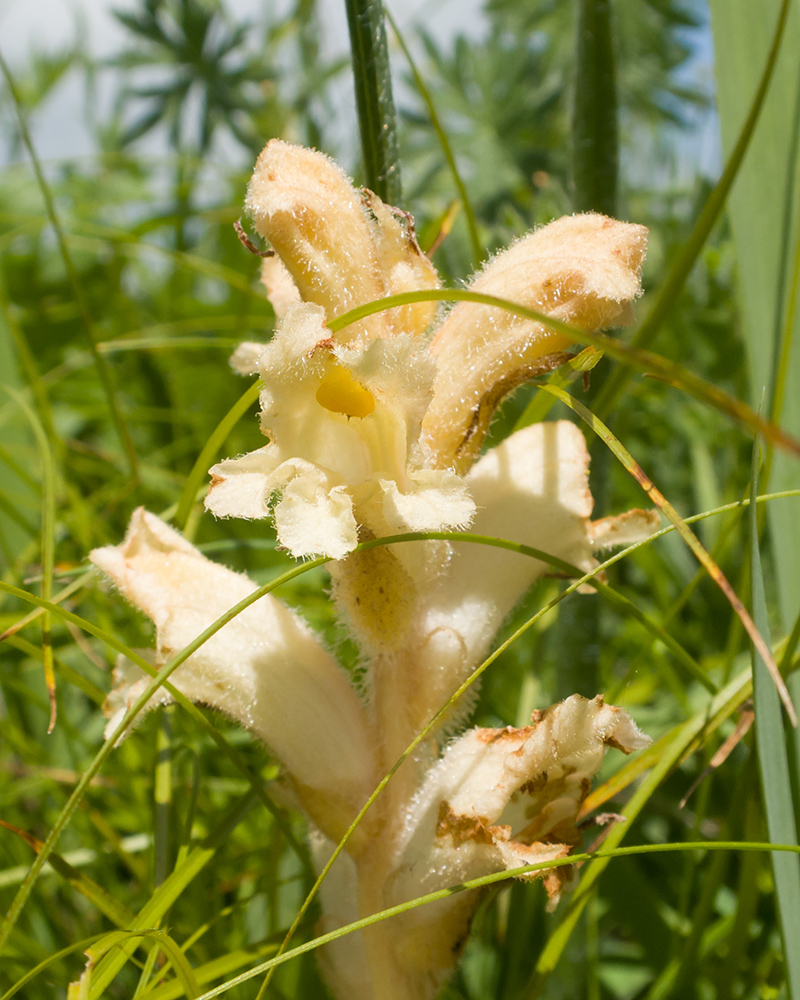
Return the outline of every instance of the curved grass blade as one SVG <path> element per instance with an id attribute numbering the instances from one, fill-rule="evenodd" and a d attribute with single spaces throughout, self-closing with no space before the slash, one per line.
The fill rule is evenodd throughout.
<path id="1" fill-rule="evenodd" d="M 141 712 L 152 695 L 163 685 L 177 702 L 201 725 L 239 770 L 244 772 L 254 787 L 261 787 L 261 783 L 239 759 L 238 755 L 213 725 L 209 723 L 197 708 L 168 682 L 169 675 L 209 638 L 248 606 L 283 583 L 324 563 L 326 559 L 318 559 L 293 568 L 257 590 L 223 615 L 192 642 L 164 665 L 126 714 L 116 730 L 94 757 L 59 814 L 0 926 L 0 954 L 40 871 L 86 791 L 92 778 L 96 775 L 131 721 Z M 0 591 L 51 611 L 100 639 L 111 648 L 127 657 L 149 675 L 153 676 L 153 666 L 109 633 L 76 615 L 25 591 L 0 581 Z"/>
<path id="2" fill-rule="evenodd" d="M 95 578 L 94 570 L 89 570 L 73 581 L 51 598 L 52 603 L 56 605 L 67 599 Z M 4 630 L 0 635 L 0 642 L 2 642 L 22 629 L 39 617 L 46 613 L 46 609 L 42 607 L 35 607 L 34 609 Z"/>
<path id="3" fill-rule="evenodd" d="M 68 990 L 67 1000 L 84 1000 L 97 994 L 96 978 L 94 974 L 94 966 L 110 951 L 123 949 L 130 946 L 131 938 L 136 946 L 140 940 L 152 941 L 169 959 L 176 972 L 183 989 L 183 995 L 192 1000 L 198 997 L 200 989 L 191 966 L 177 943 L 163 930 L 155 928 L 117 931 L 108 935 L 90 947 L 86 953 L 89 960 L 87 967 L 78 983 L 71 984 Z"/>
<path id="4" fill-rule="evenodd" d="M 56 236 L 67 273 L 86 330 L 88 341 L 113 423 L 127 457 L 131 475 L 134 479 L 138 479 L 138 457 L 126 422 L 116 397 L 116 391 L 109 366 L 98 350 L 97 345 L 98 340 L 86 297 L 71 255 L 55 206 L 52 194 L 45 178 L 29 132 L 19 95 L 12 75 L 4 58 L 0 52 L 0 66 L 13 99 L 23 141 L 31 160 L 36 178 L 44 201 L 48 217 Z"/>
<path id="5" fill-rule="evenodd" d="M 324 557 L 291 569 L 256 591 L 226 613 L 161 669 L 87 768 L 53 826 L 34 864 L 23 882 L 0 928 L 0 951 L 4 945 L 15 922 L 47 857 L 54 847 L 93 778 L 111 752 L 116 741 L 162 683 L 177 702 L 199 720 L 226 752 L 230 751 L 224 739 L 168 681 L 169 675 L 211 636 L 246 607 L 282 584 L 327 562 Z M 327 866 L 328 871 L 367 810 L 405 759 L 433 729 L 449 708 L 508 646 L 565 597 L 646 542 L 641 542 L 619 552 L 572 583 L 526 622 L 481 664 L 433 718 L 383 780 L 343 838 Z M 74 614 L 20 589 L 0 582 L 0 591 L 40 607 L 45 607 L 100 639 L 118 652 L 122 653 L 152 676 L 153 667 L 109 633 Z M 415 532 L 361 543 L 359 550 L 400 542 L 439 538 L 454 541 L 475 541 L 515 550 L 545 561 L 553 561 L 546 553 L 515 543 L 456 532 Z M 304 907 L 304 913 L 327 871 L 323 871 Z M 243 766 L 234 753 L 233 762 L 241 770 Z"/>
<path id="6" fill-rule="evenodd" d="M 711 192 L 694 224 L 692 231 L 660 288 L 647 315 L 633 336 L 632 345 L 636 348 L 649 346 L 654 341 L 680 293 L 706 241 L 718 219 L 752 141 L 774 73 L 785 32 L 791 4 L 790 0 L 782 0 L 768 56 L 746 118 L 720 178 Z M 602 419 L 613 409 L 630 379 L 630 371 L 614 372 L 606 382 L 596 401 L 596 411 Z M 760 18 L 764 17 L 763 11 L 759 10 Z"/>
<path id="7" fill-rule="evenodd" d="M 582 874 L 580 882 L 556 928 L 549 937 L 540 955 L 523 996 L 528 1000 L 538 997 L 545 983 L 556 967 L 599 878 L 609 862 L 609 858 L 603 857 L 593 861 Z M 662 752 L 650 772 L 638 787 L 621 812 L 627 822 L 616 823 L 604 841 L 604 851 L 616 849 L 632 826 L 634 821 L 661 783 L 672 770 L 695 735 L 695 726 L 689 722 L 683 724 L 661 748 Z"/>
<path id="8" fill-rule="evenodd" d="M 20 508 L 35 505 L 39 490 L 38 484 L 28 475 L 21 462 L 15 460 L 4 446 L 0 451 L 0 559 L 12 568 L 22 556 L 28 545 L 28 540 L 37 537 L 38 528 L 29 523 Z M 25 368 L 24 350 L 27 344 L 22 345 L 23 355 L 15 346 L 19 332 L 2 296 L 4 291 L 0 283 L 0 383 L 24 392 L 24 380 L 20 372 L 20 365 Z M 20 447 L 25 454 L 33 443 L 23 427 L 10 428 L 4 427 L 2 436 L 4 445 Z M 13 404 L 9 400 L 4 408 L 9 419 L 14 416 Z M 18 502 L 12 500 L 16 493 Z"/>
<path id="9" fill-rule="evenodd" d="M 576 343 L 591 345 L 638 371 L 653 374 L 683 389 L 692 395 L 788 451 L 800 457 L 800 442 L 763 417 L 746 404 L 674 362 L 652 352 L 629 346 L 618 339 L 602 333 L 589 333 L 578 330 L 551 317 L 505 299 L 464 289 L 432 289 L 392 295 L 357 307 L 328 321 L 329 329 L 334 332 L 377 312 L 403 305 L 425 301 L 468 301 L 501 308 L 515 315 L 540 323 L 569 337 Z"/>
<path id="10" fill-rule="evenodd" d="M 753 677 L 756 742 L 768 833 L 772 841 L 797 845 L 797 832 L 785 732 L 778 695 L 771 680 L 771 674 L 758 649 L 753 649 Z M 779 923 L 781 930 L 789 996 L 793 1000 L 800 1000 L 800 859 L 795 855 L 777 855 L 772 858 Z M 749 519 L 753 614 L 760 632 L 769 637 L 769 623 L 758 536 L 757 506 L 753 501 L 757 494 L 758 474 L 758 441 L 753 449 Z"/>
<path id="11" fill-rule="evenodd" d="M 411 742 L 378 784 L 336 846 L 301 906 L 278 952 L 278 958 L 282 955 L 300 925 L 325 878 L 366 814 L 393 776 L 406 760 L 436 728 L 442 719 L 498 657 L 545 615 L 573 592 L 585 584 L 591 582 L 607 568 L 644 541 L 623 550 L 574 581 L 526 621 L 475 668 L 462 684 L 439 709 Z M 568 565 L 532 547 L 468 533 L 438 532 L 422 532 L 363 542 L 358 548 L 363 550 L 398 540 L 431 539 L 446 539 L 456 541 L 476 541 L 519 552 L 556 565 Z M 261 1000 L 269 985 L 272 974 L 269 970 L 256 999 Z"/>
<path id="12" fill-rule="evenodd" d="M 201 995 L 197 1000 L 211 1000 L 263 973 L 352 933 L 420 906 L 427 905 L 463 892 L 468 892 L 525 875 L 574 864 L 606 864 L 612 859 L 659 853 L 676 853 L 701 850 L 714 851 L 733 851 L 767 853 L 800 853 L 800 848 L 793 845 L 778 845 L 769 843 L 732 841 L 716 842 L 689 842 L 607 848 L 590 853 L 583 853 L 501 872 L 457 884 L 397 905 L 327 933 L 263 963 Z"/>
<path id="13" fill-rule="evenodd" d="M 146 928 L 156 926 L 184 889 L 209 863 L 256 800 L 256 792 L 251 788 L 225 815 L 214 830 L 184 857 L 156 890 L 128 927 L 127 932 L 140 931 Z M 112 950 L 104 948 L 92 976 L 91 988 L 87 994 L 88 998 L 100 997 L 139 946 L 139 940 L 132 940 Z M 104 944 L 100 941 L 97 948 Z"/>
<path id="14" fill-rule="evenodd" d="M 278 943 L 274 934 L 270 939 L 261 944 L 235 950 L 225 955 L 207 962 L 194 968 L 195 979 L 201 986 L 219 978 L 226 976 L 244 966 L 277 950 Z M 177 1000 L 184 995 L 180 983 L 174 981 L 156 987 L 142 994 L 140 1000 Z"/>
<path id="15" fill-rule="evenodd" d="M 2 283 L 0 280 L 0 310 L 5 324 L 11 335 L 17 356 L 27 378 L 31 393 L 40 417 L 51 441 L 59 441 L 54 428 L 52 412 L 46 390 L 26 338 L 11 309 Z"/>
<path id="16" fill-rule="evenodd" d="M 800 398 L 795 388 L 800 381 L 800 317 L 797 306 L 800 253 L 800 174 L 798 167 L 800 88 L 796 58 L 800 43 L 800 10 L 794 3 L 786 28 L 786 37 L 768 99 L 752 145 L 730 199 L 728 211 L 737 266 L 742 333 L 745 341 L 752 401 L 756 404 L 763 386 L 767 387 L 765 413 L 792 433 L 800 434 Z M 730 146 L 754 79 L 754 63 L 768 47 L 767 25 L 771 23 L 778 0 L 765 0 L 757 10 L 744 0 L 715 0 L 711 3 L 720 126 L 724 149 Z M 777 581 L 778 604 L 783 624 L 788 628 L 800 609 L 800 568 L 794 555 L 800 546 L 800 503 L 769 510 L 768 516 Z M 797 469 L 782 456 L 768 452 L 761 478 L 764 487 L 792 486 L 797 480 Z"/>
<path id="17" fill-rule="evenodd" d="M 60 855 L 51 851 L 48 861 L 52 868 L 67 881 L 82 895 L 119 928 L 125 928 L 136 915 L 127 907 L 118 901 L 85 873 L 76 868 Z M 43 842 L 26 831 L 0 819 L 0 826 L 14 833 L 23 840 L 38 854 Z"/>
<path id="18" fill-rule="evenodd" d="M 382 0 L 345 0 L 353 68 L 356 102 L 366 186 L 389 204 L 400 205 L 401 189 L 394 103 L 392 95 L 390 66 Z"/>
<path id="19" fill-rule="evenodd" d="M 96 706 L 101 706 L 105 699 L 106 693 L 96 686 L 81 674 L 66 664 L 58 657 L 54 655 L 54 666 L 66 682 L 82 691 Z M 44 655 L 42 649 L 22 637 L 13 634 L 7 636 L 5 640 L 11 648 L 15 648 L 31 659 L 37 659 L 44 662 Z"/>
<path id="20" fill-rule="evenodd" d="M 579 815 L 579 819 L 585 818 L 617 795 L 658 762 L 669 749 L 673 740 L 684 725 L 689 725 L 693 736 L 685 745 L 682 755 L 678 758 L 677 763 L 681 763 L 705 743 L 721 724 L 743 705 L 752 694 L 752 676 L 749 668 L 743 671 L 719 692 L 711 702 L 689 720 L 679 725 L 624 764 L 613 776 L 589 793 Z"/>
<path id="21" fill-rule="evenodd" d="M 50 966 L 71 954 L 83 951 L 101 939 L 105 933 L 92 936 L 73 943 L 66 947 L 48 956 L 27 972 L 11 987 L 3 994 L 0 1000 L 10 1000 L 42 972 Z"/>
<path id="22" fill-rule="evenodd" d="M 175 522 L 180 530 L 184 530 L 186 526 L 198 493 L 209 468 L 221 447 L 233 428 L 248 410 L 258 399 L 263 383 L 259 380 L 250 386 L 222 419 L 207 440 L 186 480 L 179 499 Z"/>
<path id="23" fill-rule="evenodd" d="M 416 87 L 427 108 L 430 119 L 460 198 L 465 215 L 471 244 L 473 269 L 477 270 L 484 259 L 485 253 L 480 239 L 475 212 L 459 170 L 451 144 L 438 116 L 431 94 L 414 61 L 406 42 L 388 8 L 385 14 L 410 67 Z"/>
<path id="24" fill-rule="evenodd" d="M 565 388 L 579 377 L 588 378 L 588 373 L 592 371 L 602 358 L 604 354 L 598 349 L 590 346 L 585 348 L 575 355 L 548 376 L 547 382 L 559 388 Z M 555 398 L 543 393 L 534 393 L 523 412 L 518 419 L 514 426 L 514 431 L 544 420 L 556 402 Z"/>
<path id="25" fill-rule="evenodd" d="M 686 523 L 621 443 L 593 413 L 563 390 L 550 386 L 541 386 L 543 390 L 553 393 L 562 402 L 570 408 L 599 436 L 628 471 L 636 480 L 648 496 L 673 524 L 683 540 L 723 593 L 747 632 L 769 671 L 776 689 L 794 727 L 798 725 L 797 715 L 785 682 L 776 665 L 768 646 L 744 605 L 721 570 Z"/>

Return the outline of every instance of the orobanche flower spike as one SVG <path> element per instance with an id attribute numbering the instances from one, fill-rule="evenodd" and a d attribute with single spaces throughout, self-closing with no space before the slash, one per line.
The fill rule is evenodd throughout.
<path id="1" fill-rule="evenodd" d="M 335 608 L 362 652 L 359 692 L 302 620 L 277 600 L 265 596 L 219 631 L 175 672 L 171 682 L 187 697 L 219 709 L 253 730 L 282 764 L 287 784 L 311 822 L 312 851 L 321 866 L 381 777 L 486 656 L 501 624 L 548 565 L 512 552 L 464 542 L 420 541 L 355 551 L 360 541 L 411 531 L 470 530 L 523 543 L 586 571 L 594 565 L 593 551 L 645 537 L 659 525 L 657 512 L 634 511 L 593 522 L 586 443 L 576 425 L 565 421 L 530 425 L 480 456 L 490 417 L 509 390 L 563 362 L 571 338 L 497 308 L 460 302 L 435 331 L 435 302 L 384 310 L 332 334 L 327 323 L 346 310 L 398 292 L 439 288 L 437 272 L 418 248 L 410 216 L 353 187 L 341 170 L 321 153 L 273 140 L 260 155 L 245 203 L 257 230 L 276 253 L 264 261 L 262 278 L 277 315 L 276 331 L 267 344 L 242 344 L 231 361 L 240 372 L 261 375 L 262 449 L 215 465 L 206 507 L 220 517 L 271 518 L 280 544 L 295 557 L 328 556 Z M 522 729 L 475 729 L 447 742 L 470 706 L 458 705 L 397 772 L 367 814 L 320 890 L 324 931 L 470 878 L 564 856 L 581 840 L 576 819 L 608 746 L 630 754 L 650 743 L 623 710 L 577 696 L 537 713 Z M 490 261 L 471 287 L 531 308 L 588 332 L 628 321 L 647 241 L 645 229 L 590 213 L 561 219 L 532 233 Z M 123 544 L 94 551 L 91 559 L 157 626 L 154 665 L 160 665 L 255 588 L 246 578 L 211 562 L 158 518 L 138 510 Z M 342 1000 L 432 1000 L 456 961 L 479 897 L 466 892 L 349 935 L 323 950 L 322 962 L 331 990 Z M 114 728 L 147 682 L 137 667 L 125 660 L 106 706 Z M 544 879 L 553 906 L 571 878 L 562 867 Z"/>

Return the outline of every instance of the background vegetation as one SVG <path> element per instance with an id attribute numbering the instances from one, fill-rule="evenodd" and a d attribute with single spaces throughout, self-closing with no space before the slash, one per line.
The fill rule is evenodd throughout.
<path id="1" fill-rule="evenodd" d="M 354 104 L 343 123 L 335 95 L 351 91 L 351 64 L 327 59 L 317 0 L 298 0 L 285 20 L 238 24 L 221 0 L 129 0 L 118 15 L 130 41 L 108 66 L 76 48 L 11 66 L 2 92 L 7 162 L 0 173 L 0 631 L 0 819 L 0 886 L 1 996 L 60 997 L 85 964 L 82 950 L 117 928 L 154 928 L 98 995 L 161 1000 L 205 991 L 273 956 L 310 885 L 302 821 L 271 804 L 268 781 L 276 773 L 261 747 L 222 718 L 205 727 L 178 708 L 155 713 L 82 784 L 100 749 L 113 641 L 148 646 L 147 624 L 98 583 L 84 558 L 92 547 L 118 541 L 138 504 L 174 519 L 205 552 L 265 582 L 289 566 L 266 525 L 214 520 L 200 512 L 205 472 L 217 454 L 235 455 L 261 444 L 253 409 L 223 422 L 244 389 L 225 361 L 235 343 L 266 336 L 274 319 L 257 283 L 258 261 L 243 250 L 232 229 L 255 154 L 271 135 L 316 145 L 336 155 L 359 180 L 380 187 Z M 625 340 L 679 363 L 671 384 L 607 359 L 593 370 L 590 391 L 572 390 L 606 422 L 684 517 L 732 504 L 695 528 L 755 617 L 799 704 L 800 500 L 765 500 L 756 519 L 741 502 L 753 492 L 799 491 L 798 455 L 766 441 L 762 463 L 752 463 L 754 416 L 705 389 L 689 394 L 692 372 L 800 438 L 800 348 L 797 311 L 800 10 L 796 3 L 704 0 L 488 0 L 482 37 L 438 43 L 422 27 L 407 36 L 413 67 L 388 27 L 398 115 L 393 195 L 416 216 L 422 241 L 448 284 L 462 280 L 490 253 L 533 226 L 576 208 L 600 208 L 652 228 L 640 322 Z M 609 580 L 641 613 L 578 595 L 544 619 L 490 668 L 475 717 L 486 725 L 525 723 L 531 711 L 577 690 L 624 705 L 659 742 L 629 765 L 613 759 L 593 803 L 626 814 L 604 844 L 796 843 L 798 746 L 762 661 L 756 661 L 755 728 L 743 735 L 752 716 L 751 652 L 741 622 L 674 532 L 641 548 L 609 570 Z M 691 850 L 587 863 L 573 901 L 547 916 L 540 886 L 505 882 L 488 896 L 447 999 L 800 997 L 800 871 L 796 854 Z M 34 163 L 37 111 L 70 74 L 114 88 L 113 111 L 92 124 L 98 150 L 90 161 Z M 595 438 L 593 485 L 601 515 L 644 503 L 640 487 Z M 350 661 L 354 653 L 331 617 L 324 572 L 315 569 L 281 589 Z M 325 996 L 311 953 L 280 966 L 269 991 L 292 1000 Z M 492 435 L 544 415 L 543 394 L 530 386 L 507 403 Z M 514 615 L 518 626 L 564 586 L 546 579 Z M 703 137 L 719 121 L 723 155 L 719 166 L 697 154 Z M 35 884 L 26 872 L 49 833 L 56 849 Z M 384 117 L 392 108 L 371 86 L 357 57 L 355 77 Z M 225 991 L 231 999 L 256 996 L 256 979 Z M 716 91 L 702 73 L 714 39 Z M 51 733 L 48 688 L 53 677 L 59 714 Z M 59 607 L 41 615 L 25 594 L 54 601 Z M 708 765 L 727 758 L 685 799 Z M 295 942 L 314 938 L 313 914 Z M 149 134 L 163 153 L 139 152 Z M 211 732 L 223 733 L 231 752 L 222 754 Z"/>

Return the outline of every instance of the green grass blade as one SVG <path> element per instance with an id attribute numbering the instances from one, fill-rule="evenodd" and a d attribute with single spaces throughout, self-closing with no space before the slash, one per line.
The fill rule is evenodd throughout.
<path id="1" fill-rule="evenodd" d="M 474 669 L 462 684 L 439 709 L 406 748 L 390 769 L 382 778 L 336 846 L 302 904 L 278 952 L 278 957 L 284 954 L 289 942 L 296 932 L 327 875 L 366 814 L 400 767 L 438 726 L 440 722 L 452 708 L 498 658 L 506 650 L 562 601 L 585 584 L 594 581 L 604 570 L 638 546 L 634 545 L 622 550 L 571 583 L 560 593 L 531 616 Z M 437 532 L 421 532 L 397 536 L 392 536 L 394 540 L 411 540 L 416 538 L 443 539 L 472 541 L 508 549 L 548 562 L 558 568 L 565 567 L 572 572 L 574 568 L 538 550 L 518 543 L 467 533 Z M 362 543 L 358 548 L 362 550 L 389 543 L 392 539 L 386 538 Z M 263 997 L 269 985 L 273 966 L 269 966 L 269 970 L 256 999 Z"/>
<path id="2" fill-rule="evenodd" d="M 779 699 L 768 670 L 758 650 L 753 649 L 753 675 L 756 743 L 768 832 L 771 840 L 777 843 L 798 844 L 785 732 Z M 778 913 L 784 945 L 783 951 L 788 983 L 788 994 L 791 1000 L 800 1000 L 800 859 L 795 855 L 774 855 L 772 859 Z M 757 494 L 758 442 L 754 446 L 749 517 L 753 615 L 760 633 L 768 638 L 769 622 L 758 537 L 757 506 L 752 500 Z"/>
<path id="3" fill-rule="evenodd" d="M 262 944 L 234 950 L 225 955 L 196 967 L 193 971 L 197 982 L 203 985 L 227 975 L 277 950 L 278 944 L 274 939 Z M 180 982 L 169 982 L 143 993 L 141 1000 L 177 1000 L 184 995 Z"/>
<path id="4" fill-rule="evenodd" d="M 610 0 L 578 0 L 576 52 L 576 73 L 572 128 L 572 148 L 573 204 L 577 212 L 595 211 L 613 217 L 617 215 L 617 186 L 619 151 L 617 89 Z"/>
<path id="5" fill-rule="evenodd" d="M 424 895 L 408 902 L 402 903 L 319 936 L 308 942 L 263 963 L 201 995 L 197 1000 L 210 1000 L 267 971 L 317 949 L 344 936 L 418 907 L 430 904 L 457 894 L 504 882 L 534 872 L 545 871 L 578 863 L 591 862 L 592 866 L 603 864 L 604 868 L 613 859 L 651 854 L 674 853 L 700 850 L 800 854 L 800 847 L 793 845 L 778 845 L 769 843 L 737 842 L 691 842 L 651 845 L 637 845 L 619 848 L 604 848 L 592 854 L 576 854 L 553 861 L 530 865 L 478 878 Z"/>
<path id="6" fill-rule="evenodd" d="M 55 852 L 50 852 L 49 863 L 53 869 L 96 907 L 105 916 L 119 928 L 125 928 L 135 916 L 124 904 L 119 902 L 102 887 L 85 873 L 76 868 L 63 857 Z M 19 836 L 37 853 L 41 848 L 42 842 L 27 832 L 1 820 L 0 825 Z"/>
<path id="7" fill-rule="evenodd" d="M 359 306 L 328 321 L 328 327 L 333 333 L 372 314 L 398 306 L 425 301 L 466 301 L 495 306 L 516 315 L 542 324 L 572 338 L 573 342 L 592 346 L 629 366 L 633 370 L 648 373 L 682 389 L 712 407 L 795 455 L 800 457 L 800 442 L 753 410 L 750 406 L 675 362 L 649 351 L 627 345 L 619 339 L 600 332 L 589 333 L 570 326 L 542 313 L 506 299 L 465 289 L 429 289 L 396 294 Z"/>
<path id="8" fill-rule="evenodd" d="M 416 87 L 426 106 L 431 122 L 459 195 L 467 223 L 472 251 L 472 258 L 473 269 L 477 269 L 484 260 L 485 254 L 480 238 L 474 209 L 458 167 L 453 149 L 439 118 L 431 93 L 416 65 L 404 38 L 391 14 L 387 8 L 386 15 L 410 67 Z"/>
<path id="9" fill-rule="evenodd" d="M 394 205 L 400 205 L 401 189 L 394 103 L 392 95 L 390 66 L 382 0 L 345 0 L 350 40 L 357 110 L 364 168 L 365 185 L 385 201 Z"/>
<path id="10" fill-rule="evenodd" d="M 179 529 L 185 529 L 198 493 L 207 474 L 209 468 L 222 445 L 238 421 L 257 400 L 262 386 L 262 381 L 258 380 L 247 389 L 220 422 L 206 442 L 185 482 L 178 504 L 175 521 Z"/>
<path id="11" fill-rule="evenodd" d="M 16 995 L 35 978 L 51 965 L 74 953 L 83 951 L 101 939 L 106 934 L 98 934 L 72 943 L 66 947 L 49 955 L 26 973 L 0 997 L 0 1000 L 9 1000 Z"/>
<path id="12" fill-rule="evenodd" d="M 6 448 L 0 457 L 0 561 L 12 566 L 27 542 L 29 534 L 27 522 L 10 498 L 19 493 L 23 494 L 26 500 L 32 500 L 36 490 L 36 484 L 26 480 L 24 471 L 18 464 L 6 459 Z M 15 348 L 15 328 L 0 287 L 0 380 L 0 385 L 15 390 L 22 390 L 24 384 L 19 372 Z M 23 446 L 28 449 L 32 443 L 26 428 L 3 426 L 3 445 Z"/>
<path id="13" fill-rule="evenodd" d="M 41 377 L 38 371 L 33 355 L 22 330 L 11 310 L 5 290 L 0 282 L 0 313 L 12 340 L 18 360 L 24 371 L 41 420 L 51 440 L 55 443 L 59 441 L 55 431 L 49 399 Z M 8 373 L 11 369 L 11 358 L 3 366 L 3 370 Z"/>
<path id="14" fill-rule="evenodd" d="M 161 929 L 149 928 L 130 931 L 116 931 L 99 941 L 88 950 L 89 963 L 79 983 L 71 984 L 67 1000 L 72 1000 L 73 996 L 82 1000 L 100 995 L 94 963 L 103 958 L 109 951 L 116 955 L 128 949 L 137 947 L 141 941 L 152 941 L 168 958 L 176 973 L 184 995 L 190 1000 L 194 1000 L 200 994 L 200 988 L 196 980 L 191 966 L 180 948 L 170 935 Z"/>
<path id="15" fill-rule="evenodd" d="M 134 931 L 156 926 L 187 885 L 206 867 L 252 805 L 256 800 L 256 793 L 251 789 L 245 796 L 235 803 L 212 832 L 180 862 L 155 891 L 127 930 Z M 105 954 L 98 963 L 93 972 L 89 997 L 100 997 L 139 945 L 139 940 L 132 940 Z M 101 940 L 96 947 L 101 948 L 105 944 Z"/>
<path id="16" fill-rule="evenodd" d="M 167 682 L 171 673 L 207 640 L 246 607 L 284 583 L 324 563 L 325 559 L 318 559 L 293 568 L 257 590 L 229 610 L 165 665 L 154 677 L 143 693 L 129 709 L 120 725 L 94 757 L 59 814 L 0 926 L 0 948 L 1 952 L 43 866 L 87 790 L 92 779 L 98 772 L 129 724 L 144 708 L 148 701 L 161 685 L 165 686 L 175 700 L 201 725 L 239 770 L 244 770 L 255 790 L 261 783 L 239 759 L 239 756 L 216 729 L 189 700 Z M 15 587 L 0 582 L 0 590 L 29 603 L 38 605 L 74 624 L 100 639 L 112 648 L 126 656 L 149 675 L 153 676 L 153 666 L 106 631 L 64 609 Z"/>
<path id="17" fill-rule="evenodd" d="M 766 641 L 755 625 L 749 613 L 722 571 L 684 520 L 615 436 L 592 412 L 564 391 L 553 386 L 542 386 L 543 390 L 551 393 L 576 413 L 605 443 L 626 469 L 637 481 L 654 504 L 667 516 L 691 551 L 723 593 L 755 645 L 761 656 L 793 724 L 798 725 L 797 714 L 785 683 L 775 663 Z"/>
<path id="18" fill-rule="evenodd" d="M 787 23 L 784 49 L 775 68 L 775 78 L 753 141 L 731 194 L 728 209 L 738 267 L 743 332 L 747 347 L 752 401 L 758 401 L 763 386 L 768 387 L 768 411 L 790 433 L 800 431 L 800 396 L 795 388 L 800 384 L 800 318 L 790 299 L 796 295 L 796 272 L 800 234 L 797 207 L 800 202 L 800 174 L 798 170 L 796 137 L 798 97 L 797 53 L 800 48 L 800 9 L 794 3 Z M 711 0 L 720 124 L 724 149 L 730 148 L 759 64 L 769 45 L 767 28 L 778 6 L 777 0 L 767 0 L 756 6 L 744 0 Z M 800 563 L 794 555 L 800 550 L 800 502 L 771 509 L 768 515 L 776 565 L 780 610 L 787 629 L 800 609 Z M 779 489 L 797 483 L 797 465 L 776 454 L 772 459 L 769 483 Z M 780 390 L 781 383 L 790 388 L 784 395 Z"/>

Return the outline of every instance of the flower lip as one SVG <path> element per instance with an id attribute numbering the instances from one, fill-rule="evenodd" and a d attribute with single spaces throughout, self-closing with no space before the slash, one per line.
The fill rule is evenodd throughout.
<path id="1" fill-rule="evenodd" d="M 265 517 L 273 512 L 280 542 L 297 557 L 324 555 L 339 559 L 356 546 L 360 530 L 364 537 L 379 537 L 403 531 L 443 529 L 467 524 L 475 511 L 465 484 L 449 470 L 430 470 L 418 439 L 436 368 L 420 339 L 404 334 L 348 345 L 331 339 L 322 307 L 299 302 L 289 307 L 269 344 L 239 352 L 244 364 L 256 364 L 263 382 L 261 428 L 270 441 L 266 447 L 238 459 L 222 462 L 211 468 L 213 486 L 205 505 L 219 516 Z"/>

